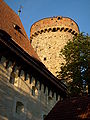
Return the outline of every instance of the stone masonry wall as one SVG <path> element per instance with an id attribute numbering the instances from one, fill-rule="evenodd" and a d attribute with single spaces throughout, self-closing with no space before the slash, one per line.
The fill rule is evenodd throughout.
<path id="1" fill-rule="evenodd" d="M 64 47 L 68 40 L 72 40 L 74 35 L 78 35 L 76 34 L 79 33 L 79 29 L 77 25 L 74 21 L 69 18 L 57 17 L 53 18 L 47 18 L 39 21 L 32 25 L 31 29 L 31 33 L 30 38 L 32 45 L 39 56 L 41 60 L 44 64 L 51 72 L 53 74 L 56 76 L 57 76 L 56 72 L 59 71 L 60 71 L 60 67 L 63 62 L 65 62 L 63 58 L 58 54 L 60 54 L 60 50 Z"/>
<path id="2" fill-rule="evenodd" d="M 3 56 L 2 55 L 0 62 L 0 120 L 43 120 L 43 116 L 48 114 L 48 113 L 56 103 L 57 102 L 56 98 L 56 94 L 55 92 L 52 98 L 52 93 L 51 89 L 49 95 L 48 92 L 48 86 L 44 92 L 44 86 L 42 83 L 41 90 L 40 89 L 40 83 L 41 82 L 37 81 L 37 85 L 35 87 L 35 80 L 34 76 L 31 78 L 29 73 L 25 78 L 25 73 L 22 69 L 20 73 L 19 71 L 19 69 L 17 65 L 16 64 L 13 71 L 13 62 L 7 59 Z M 21 74 L 19 76 L 18 73 L 19 73 Z M 59 96 L 58 99 L 59 101 Z M 14 83 L 13 81 L 14 79 Z"/>

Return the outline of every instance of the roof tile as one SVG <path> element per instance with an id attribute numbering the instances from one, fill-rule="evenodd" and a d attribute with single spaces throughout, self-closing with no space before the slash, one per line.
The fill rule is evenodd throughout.
<path id="1" fill-rule="evenodd" d="M 62 102 L 60 100 L 50 112 L 45 119 L 46 120 L 90 120 L 90 96 L 83 96 L 85 97 L 81 97 L 70 99 L 68 99 Z"/>
<path id="2" fill-rule="evenodd" d="M 39 60 L 40 60 L 38 56 L 31 45 L 27 35 L 25 31 L 23 26 L 19 17 L 3 0 L 0 0 L 0 29 L 1 29 L 8 33 L 11 37 L 13 41 L 27 53 L 31 56 Z M 20 29 L 18 30 L 14 28 L 14 25 L 17 25 Z"/>

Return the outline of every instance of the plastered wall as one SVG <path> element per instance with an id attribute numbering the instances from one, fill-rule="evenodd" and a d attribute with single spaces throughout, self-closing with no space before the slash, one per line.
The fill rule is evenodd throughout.
<path id="1" fill-rule="evenodd" d="M 30 74 L 27 74 L 25 78 L 25 71 L 23 70 L 19 71 L 19 69 L 17 65 L 13 64 L 14 63 L 3 56 L 0 59 L 0 120 L 43 120 L 43 116 L 48 114 L 48 113 L 56 103 L 57 102 L 56 98 L 56 94 L 55 92 L 52 98 L 52 93 L 51 89 L 48 95 L 48 86 L 44 92 L 44 85 L 43 83 L 40 90 L 40 83 L 41 82 L 37 81 L 37 85 L 35 87 L 35 80 L 34 75 L 31 79 Z M 13 65 L 15 66 L 13 70 Z M 59 96 L 58 99 L 59 101 Z M 14 79 L 14 83 L 13 81 Z M 18 103 L 20 104 L 17 104 Z M 18 105 L 20 106 L 17 106 Z"/>

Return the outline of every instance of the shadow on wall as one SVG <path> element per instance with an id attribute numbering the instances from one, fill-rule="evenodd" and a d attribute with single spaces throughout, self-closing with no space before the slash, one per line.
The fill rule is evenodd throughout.
<path id="1" fill-rule="evenodd" d="M 4 73 L 2 76 L 0 73 L 0 120 L 22 120 L 20 119 L 25 120 L 37 120 L 38 117 L 40 118 L 42 116 L 37 116 L 39 115 L 38 114 L 40 115 L 41 110 L 40 112 L 41 108 L 42 110 L 41 106 L 42 107 L 39 101 L 36 101 L 34 98 L 30 97 L 30 95 L 21 90 L 20 90 L 11 84 L 7 81 L 7 78 Z M 1 67 L 0 68 L 0 72 L 5 72 Z M 34 114 L 34 116 L 31 115 Z M 34 111 L 35 113 L 32 112 Z"/>

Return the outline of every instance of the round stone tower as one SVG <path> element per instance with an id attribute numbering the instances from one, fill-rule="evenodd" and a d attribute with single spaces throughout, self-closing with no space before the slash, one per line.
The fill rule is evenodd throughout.
<path id="1" fill-rule="evenodd" d="M 43 63 L 48 69 L 49 71 L 50 69 L 50 72 L 56 76 L 57 76 L 56 72 L 59 71 L 60 71 L 60 66 L 63 61 L 64 63 L 64 59 L 58 54 L 60 54 L 60 50 L 62 49 L 69 39 L 72 40 L 74 35 L 77 35 L 79 33 L 79 29 L 77 24 L 76 23 L 76 22 L 69 18 L 65 17 L 58 16 L 58 17 L 45 18 L 45 19 L 40 20 L 32 25 L 30 33 L 30 41 L 35 50 Z"/>

